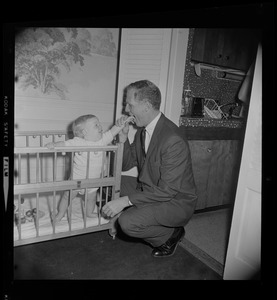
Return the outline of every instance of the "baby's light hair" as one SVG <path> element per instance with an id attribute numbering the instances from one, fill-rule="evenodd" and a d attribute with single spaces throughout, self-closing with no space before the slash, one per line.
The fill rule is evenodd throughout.
<path id="1" fill-rule="evenodd" d="M 85 138 L 84 137 L 83 130 L 85 126 L 86 121 L 93 118 L 96 118 L 96 116 L 91 114 L 87 114 L 89 115 L 84 115 L 79 117 L 73 122 L 72 126 L 72 130 L 75 137 Z"/>

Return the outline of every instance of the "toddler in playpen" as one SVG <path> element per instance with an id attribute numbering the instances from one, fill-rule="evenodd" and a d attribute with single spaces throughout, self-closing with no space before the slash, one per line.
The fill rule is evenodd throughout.
<path id="1" fill-rule="evenodd" d="M 115 125 L 108 131 L 104 132 L 98 118 L 93 115 L 89 114 L 78 117 L 73 123 L 72 128 L 74 136 L 73 138 L 65 141 L 47 143 L 45 146 L 50 149 L 57 147 L 76 146 L 104 146 L 110 144 L 115 136 L 121 131 L 125 123 L 132 121 L 133 117 L 123 116 L 124 124 L 120 127 Z M 73 165 L 73 179 L 85 179 L 87 174 L 87 152 L 76 152 L 74 156 Z M 89 178 L 100 178 L 102 169 L 102 159 L 103 155 L 102 152 L 90 152 L 89 171 Z M 86 215 L 89 217 L 97 217 L 97 215 L 94 211 L 97 199 L 97 194 L 98 188 L 90 188 L 87 192 L 87 198 Z M 69 191 L 65 191 L 58 205 L 58 212 L 56 215 L 56 222 L 60 221 L 64 216 L 69 203 Z M 79 194 L 82 195 L 86 194 L 83 188 L 82 190 L 73 190 L 72 200 Z"/>

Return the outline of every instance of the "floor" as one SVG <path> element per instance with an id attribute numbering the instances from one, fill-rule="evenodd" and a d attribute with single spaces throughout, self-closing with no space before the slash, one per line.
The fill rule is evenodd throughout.
<path id="1" fill-rule="evenodd" d="M 14 280 L 29 279 L 61 279 L 65 280 L 74 279 L 83 279 L 81 280 L 96 279 L 167 280 L 221 280 L 222 277 L 179 245 L 174 255 L 168 258 L 155 258 L 151 257 L 151 246 L 138 240 L 129 238 L 120 231 L 114 241 L 110 236 L 107 231 L 102 231 L 93 233 L 39 243 L 16 247 L 14 249 Z"/>
<path id="2" fill-rule="evenodd" d="M 232 209 L 230 208 L 225 208 L 212 211 L 202 212 L 194 214 L 191 220 L 186 226 L 186 236 L 182 243 L 185 249 L 191 253 L 221 275 L 223 274 L 223 271 L 225 260 L 228 243 L 229 234 L 231 225 Z"/>

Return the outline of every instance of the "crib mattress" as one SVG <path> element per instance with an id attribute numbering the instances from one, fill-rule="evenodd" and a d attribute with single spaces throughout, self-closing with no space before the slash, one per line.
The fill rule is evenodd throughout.
<path id="1" fill-rule="evenodd" d="M 53 196 L 40 196 L 39 199 L 39 204 L 37 208 L 36 206 L 37 202 L 35 197 L 33 198 L 24 198 L 24 201 L 21 205 L 21 215 L 25 217 L 25 223 L 21 223 L 21 239 L 26 239 L 33 238 L 39 236 L 51 235 L 51 234 L 68 232 L 70 231 L 69 212 L 69 208 L 63 219 L 55 224 L 55 232 L 54 229 L 54 225 L 51 220 L 51 213 L 53 210 Z M 72 201 L 71 222 L 71 231 L 107 224 L 109 220 L 99 217 L 92 218 L 86 217 L 86 223 L 85 221 L 83 200 L 77 197 Z M 14 222 L 14 241 L 19 240 L 19 227 L 18 222 Z M 36 209 L 39 216 L 38 224 L 36 227 L 36 221 L 35 223 L 34 218 L 30 217 L 30 211 L 33 211 L 34 207 Z M 14 203 L 15 207 L 18 207 L 18 200 L 15 200 Z M 96 205 L 95 211 L 96 213 L 98 208 Z"/>

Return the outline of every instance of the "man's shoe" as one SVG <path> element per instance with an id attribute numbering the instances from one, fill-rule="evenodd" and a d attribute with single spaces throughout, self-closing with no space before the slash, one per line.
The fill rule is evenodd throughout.
<path id="1" fill-rule="evenodd" d="M 185 231 L 183 227 L 176 227 L 171 237 L 165 243 L 158 247 L 155 247 L 152 252 L 152 256 L 155 257 L 168 257 L 173 255 L 180 241 L 181 241 L 185 234 Z"/>

